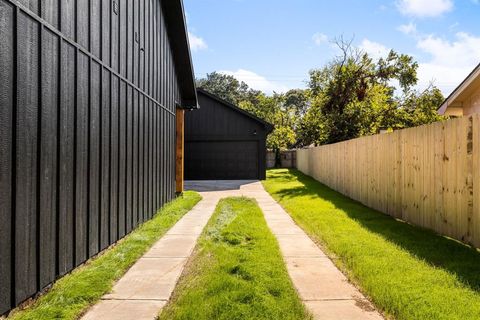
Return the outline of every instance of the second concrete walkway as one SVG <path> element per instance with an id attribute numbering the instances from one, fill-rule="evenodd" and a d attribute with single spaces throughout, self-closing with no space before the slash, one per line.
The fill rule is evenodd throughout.
<path id="1" fill-rule="evenodd" d="M 102 297 L 101 301 L 89 310 L 82 319 L 87 320 L 151 320 L 156 319 L 160 311 L 169 299 L 183 270 L 186 263 L 191 254 L 202 231 L 214 211 L 220 196 L 219 194 L 211 193 L 203 196 L 202 200 L 173 226 L 145 255 L 141 257 L 115 285 L 112 292 Z"/>
<path id="2" fill-rule="evenodd" d="M 366 298 L 354 287 L 325 254 L 305 233 L 284 210 L 264 189 L 262 184 L 257 181 L 193 181 L 186 183 L 189 189 L 201 192 L 202 196 L 207 197 L 215 194 L 220 197 L 233 196 L 244 196 L 256 199 L 263 212 L 268 225 L 277 239 L 291 279 L 301 298 L 316 319 L 329 320 L 378 320 L 383 319 Z"/>

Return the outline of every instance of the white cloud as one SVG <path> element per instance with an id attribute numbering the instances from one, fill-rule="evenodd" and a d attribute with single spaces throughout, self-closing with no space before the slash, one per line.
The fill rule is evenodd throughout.
<path id="1" fill-rule="evenodd" d="M 430 59 L 424 63 L 420 63 L 418 73 L 420 86 L 426 86 L 431 80 L 447 95 L 460 84 L 480 61 L 480 37 L 462 32 L 458 32 L 453 41 L 449 41 L 442 38 L 431 35 L 421 38 L 417 43 L 417 47 L 425 53 L 429 55 Z"/>
<path id="2" fill-rule="evenodd" d="M 365 52 L 369 54 L 369 56 L 375 60 L 385 57 L 389 54 L 390 50 L 390 49 L 383 45 L 379 43 L 365 39 L 364 39 L 360 45 L 359 48 Z"/>
<path id="3" fill-rule="evenodd" d="M 322 33 L 317 33 L 312 36 L 312 38 L 313 40 L 316 45 L 319 46 L 327 42 L 328 40 L 328 36 Z"/>
<path id="4" fill-rule="evenodd" d="M 196 52 L 197 51 L 209 49 L 207 44 L 204 40 L 203 38 L 197 36 L 190 32 L 188 32 L 189 41 L 191 50 Z"/>
<path id="5" fill-rule="evenodd" d="M 242 69 L 238 69 L 237 71 L 227 71 L 229 70 L 220 71 L 218 72 L 229 75 L 234 76 L 237 80 L 245 82 L 250 87 L 257 90 L 260 90 L 268 94 L 272 94 L 274 91 L 278 93 L 285 92 L 289 90 L 289 88 L 282 84 L 275 81 L 271 81 L 266 78 L 251 71 Z"/>
<path id="6" fill-rule="evenodd" d="M 412 22 L 411 22 L 408 24 L 401 25 L 396 29 L 403 33 L 407 35 L 417 34 L 416 33 L 417 31 L 416 26 L 417 25 Z"/>
<path id="7" fill-rule="evenodd" d="M 443 14 L 452 10 L 454 6 L 453 0 L 397 0 L 397 7 L 402 14 L 410 16 L 419 17 L 434 17 L 439 16 Z"/>

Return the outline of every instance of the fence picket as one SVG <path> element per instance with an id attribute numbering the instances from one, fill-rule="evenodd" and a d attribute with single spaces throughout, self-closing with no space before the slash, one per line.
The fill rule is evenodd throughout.
<path id="1" fill-rule="evenodd" d="M 344 142 L 296 151 L 298 169 L 334 189 L 368 206 L 417 225 L 432 229 L 440 233 L 470 244 L 480 248 L 480 116 L 476 115 L 403 130 L 387 134 L 364 137 Z"/>

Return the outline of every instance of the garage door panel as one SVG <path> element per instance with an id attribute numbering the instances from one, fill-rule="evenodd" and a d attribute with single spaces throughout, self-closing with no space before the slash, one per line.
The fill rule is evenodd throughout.
<path id="1" fill-rule="evenodd" d="M 196 141 L 186 143 L 185 154 L 185 176 L 187 180 L 214 180 L 237 179 L 258 179 L 258 141 Z"/>

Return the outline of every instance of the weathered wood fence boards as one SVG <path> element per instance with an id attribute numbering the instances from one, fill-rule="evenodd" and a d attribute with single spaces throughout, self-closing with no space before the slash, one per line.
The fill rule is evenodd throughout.
<path id="1" fill-rule="evenodd" d="M 392 133 L 370 136 L 334 144 L 308 149 L 298 150 L 297 159 L 298 169 L 330 187 L 368 206 L 395 217 L 423 227 L 432 229 L 440 233 L 480 248 L 480 116 L 476 115 L 419 127 L 396 131 Z"/>
<path id="2" fill-rule="evenodd" d="M 122 237 L 143 221 L 151 218 L 155 210 L 175 195 L 175 101 L 181 101 L 171 48 L 167 33 L 161 2 L 157 0 L 87 0 L 83 1 L 43 0 L 0 0 L 0 314 L 4 313 Z"/>

